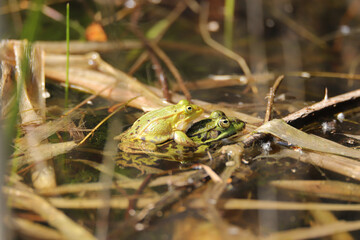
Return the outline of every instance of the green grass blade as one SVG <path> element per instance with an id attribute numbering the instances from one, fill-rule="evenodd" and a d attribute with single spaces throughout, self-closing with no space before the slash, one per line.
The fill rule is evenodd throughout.
<path id="1" fill-rule="evenodd" d="M 224 16 L 224 44 L 227 48 L 232 49 L 233 31 L 234 14 L 235 8 L 235 0 L 227 0 L 225 1 Z"/>
<path id="2" fill-rule="evenodd" d="M 37 30 L 40 24 L 42 7 L 44 2 L 44 0 L 37 0 L 33 2 L 35 7 L 33 11 L 29 10 L 28 14 L 23 27 L 21 35 L 21 39 L 28 39 L 29 43 L 35 40 L 35 35 L 36 37 Z M 31 5 L 31 0 L 30 3 Z"/>
<path id="3" fill-rule="evenodd" d="M 67 3 L 66 8 L 66 73 L 65 92 L 65 108 L 67 108 L 68 102 L 69 81 L 69 50 L 70 32 L 70 10 L 69 3 Z"/>

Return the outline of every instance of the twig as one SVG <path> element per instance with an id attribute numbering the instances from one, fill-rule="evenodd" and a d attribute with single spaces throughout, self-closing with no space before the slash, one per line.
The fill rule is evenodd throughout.
<path id="1" fill-rule="evenodd" d="M 267 104 L 266 113 L 264 119 L 264 123 L 270 121 L 271 117 L 272 108 L 274 101 L 275 94 L 280 84 L 284 77 L 284 75 L 280 75 L 276 80 L 274 84 L 270 89 L 268 96 L 268 100 Z"/>
<path id="2" fill-rule="evenodd" d="M 155 43 L 158 43 L 161 39 L 167 30 L 176 20 L 186 8 L 186 6 L 183 1 L 180 1 L 175 8 L 165 19 L 167 23 L 167 26 L 164 28 L 163 29 L 154 40 L 151 40 Z M 135 72 L 136 72 L 139 67 L 147 60 L 148 56 L 149 56 L 147 52 L 143 52 L 133 65 L 128 72 L 129 75 L 131 75 Z"/>
<path id="3" fill-rule="evenodd" d="M 304 108 L 283 118 L 287 123 L 291 123 L 296 121 L 297 120 L 301 120 L 315 113 L 330 107 L 335 107 L 340 104 L 343 103 L 351 101 L 359 100 L 360 98 L 360 89 L 353 91 L 330 98 L 329 99 L 325 101 L 321 101 L 310 106 Z"/>
<path id="4" fill-rule="evenodd" d="M 321 101 L 312 105 L 299 110 L 283 118 L 283 120 L 289 124 L 294 125 L 297 123 L 298 127 L 305 125 L 305 119 L 311 115 L 333 106 L 334 107 L 340 104 L 343 104 L 350 101 L 359 101 L 360 97 L 360 89 L 353 91 L 334 97 L 330 98 L 326 101 Z M 265 137 L 267 134 L 254 134 L 247 138 L 243 142 L 245 147 L 249 147 L 255 142 Z"/>
<path id="5" fill-rule="evenodd" d="M 186 99 L 190 101 L 191 99 L 191 95 L 187 88 L 186 87 L 182 78 L 179 72 L 172 62 L 170 58 L 155 44 L 154 43 L 150 43 L 150 45 L 154 51 L 165 64 L 175 78 L 179 86 L 186 98 Z"/>
<path id="6" fill-rule="evenodd" d="M 136 25 L 136 22 L 135 22 L 131 24 L 131 30 L 140 38 L 147 50 L 148 55 L 153 65 L 153 68 L 155 72 L 162 89 L 163 97 L 167 100 L 165 101 L 171 102 L 171 96 L 169 90 L 168 84 L 166 78 L 166 76 L 160 63 L 155 55 L 155 54 L 152 47 L 149 42 L 144 35 Z"/>
<path id="7" fill-rule="evenodd" d="M 227 48 L 212 39 L 208 31 L 207 32 L 207 28 L 208 10 L 208 5 L 204 5 L 206 6 L 203 6 L 200 12 L 200 19 L 199 26 L 201 35 L 204 41 L 211 47 L 228 57 L 236 61 L 239 65 L 248 79 L 253 92 L 253 93 L 257 94 L 258 90 L 255 85 L 253 85 L 254 81 L 250 70 L 244 58 Z"/>
<path id="8" fill-rule="evenodd" d="M 168 82 L 167 81 L 166 76 L 160 63 L 156 57 L 152 52 L 153 51 L 149 51 L 149 55 L 150 59 L 153 64 L 153 68 L 156 74 L 161 86 L 162 90 L 163 96 L 167 102 L 172 102 L 171 97 L 169 90 Z"/>

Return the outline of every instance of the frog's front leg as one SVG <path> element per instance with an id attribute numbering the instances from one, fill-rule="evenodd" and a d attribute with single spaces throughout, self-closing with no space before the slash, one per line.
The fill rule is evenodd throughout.
<path id="1" fill-rule="evenodd" d="M 179 144 L 185 146 L 194 147 L 198 146 L 183 132 L 181 131 L 175 131 L 174 134 L 174 141 Z"/>
<path id="2" fill-rule="evenodd" d="M 134 139 L 130 141 L 119 142 L 118 147 L 121 151 L 126 152 L 132 153 L 136 153 L 153 152 L 157 150 L 157 145 L 151 142 L 138 139 Z"/>

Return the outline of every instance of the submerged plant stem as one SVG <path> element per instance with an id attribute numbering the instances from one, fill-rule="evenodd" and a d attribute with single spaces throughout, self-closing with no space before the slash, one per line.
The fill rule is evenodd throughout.
<path id="1" fill-rule="evenodd" d="M 225 47 L 219 43 L 212 39 L 207 29 L 208 10 L 208 6 L 206 5 L 207 6 L 203 6 L 201 11 L 200 12 L 200 21 L 199 26 L 201 35 L 204 41 L 211 47 L 228 57 L 236 61 L 239 65 L 248 79 L 248 80 L 253 92 L 253 93 L 257 94 L 258 90 L 255 85 L 253 85 L 254 80 L 253 79 L 251 72 L 244 58 L 231 50 Z"/>

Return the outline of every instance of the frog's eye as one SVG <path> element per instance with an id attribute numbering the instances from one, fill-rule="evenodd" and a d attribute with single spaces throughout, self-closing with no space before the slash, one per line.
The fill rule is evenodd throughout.
<path id="1" fill-rule="evenodd" d="M 186 113 L 191 113 L 193 110 L 194 109 L 190 106 L 187 106 L 186 109 Z"/>
<path id="2" fill-rule="evenodd" d="M 228 128 L 230 126 L 230 122 L 227 118 L 223 118 L 219 120 L 219 126 L 223 128 Z"/>

